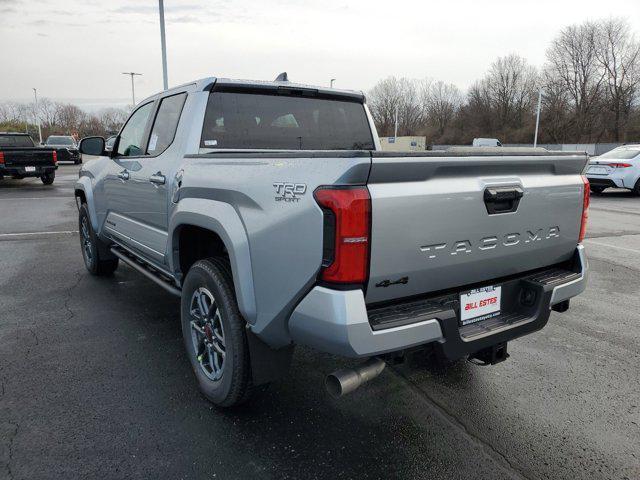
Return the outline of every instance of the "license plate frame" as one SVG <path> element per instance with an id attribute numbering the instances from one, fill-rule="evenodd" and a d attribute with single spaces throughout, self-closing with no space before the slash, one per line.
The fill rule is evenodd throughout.
<path id="1" fill-rule="evenodd" d="M 24 168 L 25 172 L 34 172 L 36 171 L 36 167 L 34 166 L 25 166 Z"/>
<path id="2" fill-rule="evenodd" d="M 588 174 L 601 175 L 606 175 L 607 171 L 606 167 L 596 166 L 590 166 L 587 172 Z"/>
<path id="3" fill-rule="evenodd" d="M 501 297 L 502 289 L 501 285 L 490 285 L 462 292 L 459 295 L 460 306 L 459 325 L 464 326 L 501 315 Z"/>

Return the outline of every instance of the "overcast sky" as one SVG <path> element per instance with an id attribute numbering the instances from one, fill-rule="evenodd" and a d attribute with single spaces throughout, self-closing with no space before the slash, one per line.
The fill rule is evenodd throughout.
<path id="1" fill-rule="evenodd" d="M 514 52 L 526 57 L 533 65 L 542 66 L 548 44 L 562 27 L 585 20 L 613 16 L 625 17 L 640 34 L 640 0 L 555 0 L 551 1 L 491 0 L 478 1 L 466 0 L 431 1 L 389 0 L 382 2 L 362 0 L 165 0 L 168 55 L 169 85 L 175 85 L 208 76 L 272 80 L 280 71 L 287 71 L 291 80 L 314 84 L 327 84 L 336 77 L 336 87 L 366 90 L 388 75 L 422 78 L 428 76 L 465 87 L 481 76 L 496 57 Z M 157 0 L 49 0 L 0 0 L 0 100 L 30 100 L 33 86 L 38 88 L 39 95 L 62 101 L 71 101 L 91 107 L 102 104 L 122 104 L 130 98 L 130 79 L 120 73 L 131 70 L 145 74 L 136 78 L 137 99 L 163 89 Z"/>

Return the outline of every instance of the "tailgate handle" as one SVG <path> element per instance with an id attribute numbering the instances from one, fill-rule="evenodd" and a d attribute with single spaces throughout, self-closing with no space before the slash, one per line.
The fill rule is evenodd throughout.
<path id="1" fill-rule="evenodd" d="M 524 194 L 522 187 L 516 186 L 512 186 L 508 187 L 489 187 L 484 190 L 484 201 L 488 214 L 512 213 L 516 211 L 520 200 Z"/>

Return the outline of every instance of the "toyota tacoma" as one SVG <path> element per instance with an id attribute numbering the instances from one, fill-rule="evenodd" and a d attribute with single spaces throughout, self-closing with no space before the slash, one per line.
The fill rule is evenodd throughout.
<path id="1" fill-rule="evenodd" d="M 507 342 L 545 327 L 552 311 L 563 312 L 586 285 L 587 262 L 583 248 L 590 188 L 583 172 L 588 159 L 586 153 L 488 147 L 405 153 L 382 151 L 363 93 L 294 84 L 281 75 L 274 83 L 208 78 L 168 90 L 143 100 L 134 110 L 107 153 L 101 136 L 82 139 L 80 151 L 100 158 L 82 167 L 75 187 L 82 254 L 88 271 L 96 275 L 111 275 L 122 261 L 181 299 L 182 332 L 187 353 L 202 393 L 215 404 L 229 407 L 247 399 L 255 387 L 276 380 L 288 370 L 294 345 L 304 345 L 331 354 L 363 360 L 361 365 L 328 375 L 326 385 L 332 395 L 340 396 L 379 374 L 386 362 L 417 353 L 451 362 L 464 358 L 490 365 L 507 359 Z"/>

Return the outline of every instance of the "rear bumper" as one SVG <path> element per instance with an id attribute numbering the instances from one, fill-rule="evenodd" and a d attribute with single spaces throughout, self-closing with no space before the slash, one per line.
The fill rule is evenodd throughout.
<path id="1" fill-rule="evenodd" d="M 639 177 L 638 167 L 632 167 L 630 168 L 617 168 L 607 175 L 598 175 L 588 174 L 586 175 L 591 185 L 595 186 L 624 188 L 629 189 L 633 189 Z"/>
<path id="2" fill-rule="evenodd" d="M 12 166 L 0 165 L 0 176 L 9 176 L 32 177 L 40 177 L 44 174 L 48 172 L 56 170 L 59 167 L 56 165 L 45 165 L 35 166 L 35 171 L 31 172 L 26 171 L 24 166 Z"/>
<path id="3" fill-rule="evenodd" d="M 624 186 L 621 178 L 615 179 L 603 176 L 592 177 L 586 176 L 592 186 L 609 188 L 611 187 L 616 188 L 616 187 L 620 188 L 624 188 Z"/>
<path id="4" fill-rule="evenodd" d="M 516 338 L 541 328 L 547 323 L 552 306 L 578 295 L 585 289 L 588 266 L 583 246 L 579 245 L 576 250 L 571 271 L 567 270 L 565 275 L 558 275 L 559 268 L 549 269 L 502 282 L 505 313 L 497 317 L 462 327 L 458 323 L 457 293 L 428 299 L 416 300 L 403 304 L 376 310 L 367 310 L 362 290 L 338 291 L 323 287 L 315 287 L 300 303 L 289 318 L 289 330 L 294 342 L 312 347 L 321 351 L 347 357 L 367 357 L 406 349 L 434 342 L 447 358 L 456 359 L 471 354 L 489 346 Z M 519 304 L 524 290 L 534 291 L 534 301 L 529 305 Z"/>

